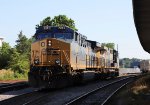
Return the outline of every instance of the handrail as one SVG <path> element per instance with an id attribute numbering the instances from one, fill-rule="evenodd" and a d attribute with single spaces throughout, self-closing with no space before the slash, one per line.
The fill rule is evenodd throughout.
<path id="1" fill-rule="evenodd" d="M 68 55 L 66 53 L 64 50 L 62 50 L 66 58 L 68 63 L 70 64 Z"/>

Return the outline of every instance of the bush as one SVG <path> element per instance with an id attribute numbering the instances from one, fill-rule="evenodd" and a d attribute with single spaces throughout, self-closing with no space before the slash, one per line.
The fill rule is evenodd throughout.
<path id="1" fill-rule="evenodd" d="M 6 70 L 2 69 L 4 70 L 0 70 L 0 75 L 1 73 L 0 78 L 0 80 L 16 80 L 20 79 L 18 80 L 23 79 L 27 79 L 28 76 L 27 75 L 28 72 L 27 71 L 23 74 L 17 73 L 19 72 L 14 72 L 14 71 L 10 69 Z"/>
<path id="2" fill-rule="evenodd" d="M 134 94 L 147 93 L 147 92 L 150 88 L 150 81 L 149 83 L 150 79 L 150 75 L 147 75 L 143 77 L 134 82 L 135 83 L 131 85 L 133 85 L 131 89 Z"/>
<path id="3" fill-rule="evenodd" d="M 14 74 L 14 78 L 19 79 L 27 79 L 28 75 L 27 76 L 28 72 L 26 72 L 22 74 L 18 72 L 15 72 Z"/>
<path id="4" fill-rule="evenodd" d="M 0 78 L 0 80 L 9 80 L 14 79 L 14 72 L 10 70 L 0 70 L 0 75 L 1 73 Z"/>
<path id="5" fill-rule="evenodd" d="M 0 69 L 4 69 L 8 68 L 10 60 L 11 54 L 11 48 L 9 44 L 10 43 L 3 42 L 2 47 L 0 49 Z"/>
<path id="6" fill-rule="evenodd" d="M 14 70 L 15 73 L 18 73 L 23 74 L 27 71 L 29 70 L 29 58 L 27 54 L 22 54 L 18 53 L 16 49 L 13 49 L 10 64 L 9 62 L 10 66 L 9 67 Z"/>

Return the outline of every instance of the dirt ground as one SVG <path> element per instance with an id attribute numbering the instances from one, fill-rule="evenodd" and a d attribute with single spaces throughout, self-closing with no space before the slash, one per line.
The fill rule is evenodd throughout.
<path id="1" fill-rule="evenodd" d="M 15 83 L 22 82 L 26 82 L 28 80 L 4 80 L 6 81 L 2 80 L 4 81 L 0 81 L 0 83 L 4 83 L 2 84 L 7 83 Z"/>

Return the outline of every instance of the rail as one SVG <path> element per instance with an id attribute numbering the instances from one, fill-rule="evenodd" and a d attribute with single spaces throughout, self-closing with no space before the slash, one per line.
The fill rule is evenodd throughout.
<path id="1" fill-rule="evenodd" d="M 94 94 L 99 92 L 97 91 L 102 91 L 102 92 L 99 93 L 101 93 L 101 94 L 100 94 L 98 95 L 103 95 L 105 94 L 102 94 L 103 93 L 103 91 L 103 89 L 109 88 L 110 90 L 110 86 L 112 86 L 118 83 L 119 85 L 121 81 L 122 84 L 123 82 L 123 81 L 127 80 L 127 82 L 126 82 L 120 86 L 118 87 L 120 88 L 115 89 L 115 92 L 114 90 L 112 94 L 109 94 L 109 97 L 108 95 L 106 99 L 102 99 L 97 102 L 93 103 L 96 104 L 94 103 L 99 104 L 103 104 L 101 105 L 105 104 L 106 101 L 116 92 L 121 88 L 127 84 L 131 82 L 132 81 L 128 81 L 128 79 L 132 78 L 131 77 L 135 77 L 134 76 L 130 76 L 130 77 L 124 78 L 120 80 L 115 81 L 108 84 L 102 86 L 95 89 L 80 96 L 72 100 L 65 104 L 66 105 L 74 105 L 85 104 L 87 104 L 83 102 L 86 101 L 89 99 L 88 97 L 93 95 Z"/>
<path id="2" fill-rule="evenodd" d="M 26 82 L 18 82 L 20 83 L 16 83 L 3 85 L 0 86 L 0 93 L 3 93 L 8 91 L 17 90 L 24 88 L 29 87 L 28 83 Z"/>

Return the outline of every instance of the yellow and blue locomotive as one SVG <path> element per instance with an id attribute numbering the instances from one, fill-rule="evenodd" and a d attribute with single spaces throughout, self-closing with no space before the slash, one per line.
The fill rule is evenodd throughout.
<path id="1" fill-rule="evenodd" d="M 65 26 L 60 27 L 48 26 L 40 26 L 36 31 L 35 35 L 32 37 L 35 39 L 31 46 L 31 65 L 30 70 L 28 74 L 30 85 L 36 87 L 58 87 L 69 83 L 73 83 L 75 81 L 81 81 L 84 75 L 84 71 L 94 71 L 96 77 L 101 78 L 113 77 L 118 75 L 119 66 L 118 63 L 118 51 L 103 46 L 99 43 L 95 41 L 87 40 L 87 37 L 83 35 L 72 29 Z"/>

